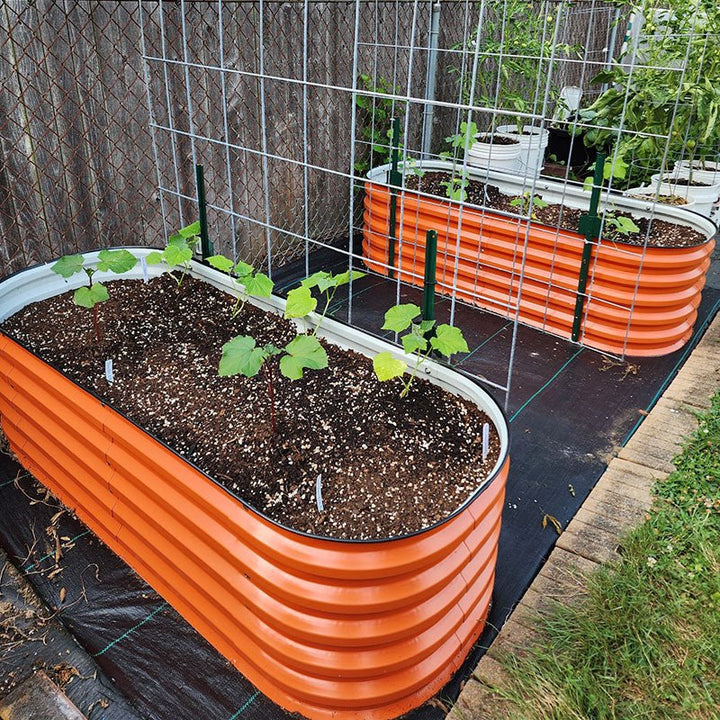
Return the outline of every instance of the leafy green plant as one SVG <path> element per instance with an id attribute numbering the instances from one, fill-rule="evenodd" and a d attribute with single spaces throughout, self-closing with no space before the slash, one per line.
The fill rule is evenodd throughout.
<path id="1" fill-rule="evenodd" d="M 534 210 L 548 207 L 548 203 L 537 195 L 532 195 L 528 190 L 521 195 L 510 201 L 511 206 L 520 208 L 520 213 L 523 215 L 528 215 L 533 219 L 537 219 L 537 214 Z"/>
<path id="2" fill-rule="evenodd" d="M 435 351 L 447 358 L 458 352 L 468 352 L 469 348 L 461 330 L 456 327 L 446 324 L 436 325 L 434 320 L 416 321 L 421 314 L 420 308 L 413 304 L 400 304 L 389 309 L 385 315 L 385 321 L 382 329 L 391 330 L 399 334 L 409 330 L 401 339 L 406 355 L 414 356 L 414 363 L 408 378 L 403 380 L 403 388 L 399 396 L 404 397 L 408 394 L 419 369 L 431 352 Z M 404 376 L 409 366 L 405 361 L 395 358 L 391 352 L 381 352 L 373 358 L 373 367 L 377 378 L 380 382 Z"/>
<path id="3" fill-rule="evenodd" d="M 585 129 L 585 145 L 601 148 L 612 147 L 613 151 L 633 165 L 627 185 L 641 184 L 655 172 L 664 170 L 663 163 L 666 158 L 670 160 L 715 157 L 720 153 L 720 35 L 716 32 L 720 24 L 720 5 L 714 0 L 646 0 L 640 8 L 631 8 L 643 14 L 644 24 L 638 47 L 628 42 L 626 50 L 612 67 L 597 74 L 592 82 L 607 87 L 593 103 L 580 113 L 581 120 L 594 127 Z"/>
<path id="4" fill-rule="evenodd" d="M 446 194 L 449 199 L 460 202 L 465 202 L 467 199 L 467 193 L 466 189 L 469 179 L 465 176 L 461 174 L 460 176 L 454 175 L 448 180 L 444 180 L 440 182 L 440 185 L 446 188 Z"/>
<path id="5" fill-rule="evenodd" d="M 249 297 L 271 297 L 274 285 L 273 281 L 265 274 L 257 271 L 249 264 L 241 261 L 236 263 L 222 254 L 207 257 L 207 263 L 213 267 L 229 275 L 240 287 L 236 301 L 231 314 L 232 319 L 242 311 Z"/>
<path id="6" fill-rule="evenodd" d="M 93 310 L 93 324 L 96 343 L 100 341 L 100 336 L 98 312 L 98 304 L 104 302 L 109 298 L 107 289 L 103 283 L 94 280 L 95 272 L 112 272 L 118 274 L 122 274 L 132 269 L 137 264 L 137 259 L 126 249 L 112 250 L 105 249 L 98 252 L 98 260 L 95 267 L 86 265 L 84 257 L 78 254 L 61 257 L 51 268 L 52 271 L 67 279 L 80 272 L 85 272 L 89 282 L 89 286 L 83 286 L 76 289 L 73 295 L 73 300 L 76 305 Z"/>
<path id="7" fill-rule="evenodd" d="M 392 122 L 393 117 L 402 117 L 403 109 L 390 98 L 372 97 L 358 93 L 355 96 L 355 103 L 360 111 L 357 119 L 360 136 L 364 143 L 357 153 L 354 165 L 355 171 L 362 176 L 370 169 L 371 165 L 380 165 L 388 162 L 391 154 Z M 359 85 L 366 91 L 383 94 L 397 94 L 398 90 L 385 77 L 378 77 L 377 82 L 368 74 L 359 74 Z"/>
<path id="8" fill-rule="evenodd" d="M 603 169 L 603 178 L 604 182 L 608 182 L 612 181 L 615 186 L 618 181 L 624 181 L 627 177 L 629 165 L 625 161 L 621 155 L 611 156 L 606 158 Z M 594 183 L 594 178 L 592 175 L 585 178 L 583 185 L 583 191 L 592 191 Z"/>
<path id="9" fill-rule="evenodd" d="M 288 293 L 285 315 L 286 318 L 300 318 L 304 317 L 317 308 L 317 301 L 312 295 L 311 290 L 317 287 L 325 297 L 325 304 L 317 324 L 311 335 L 316 336 L 318 331 L 339 288 L 355 280 L 362 278 L 365 274 L 359 271 L 348 271 L 336 274 L 324 271 L 318 271 L 302 281 L 300 287 L 296 288 Z"/>
<path id="10" fill-rule="evenodd" d="M 609 210 L 604 213 L 604 237 L 611 240 L 620 240 L 631 234 L 640 232 L 640 229 L 632 219 L 626 216 L 618 216 L 614 210 Z"/>
<path id="11" fill-rule="evenodd" d="M 538 88 L 543 92 L 548 78 L 555 76 L 550 71 L 551 56 L 557 61 L 566 58 L 582 57 L 582 45 L 555 42 L 554 27 L 557 12 L 562 12 L 561 7 L 547 11 L 538 11 L 538 6 L 531 0 L 486 0 L 483 4 L 484 14 L 482 20 L 463 42 L 453 46 L 452 50 L 460 50 L 466 62 L 461 66 L 452 66 L 449 71 L 457 77 L 464 103 L 531 114 L 543 108 L 536 108 L 535 96 Z M 553 83 L 550 88 L 551 100 L 558 101 L 561 89 Z M 492 130 L 498 117 L 494 115 L 488 123 L 487 130 Z M 477 74 L 473 77 L 474 58 L 477 50 L 478 54 Z M 510 115 L 507 120 L 522 126 L 522 120 Z"/>
<path id="12" fill-rule="evenodd" d="M 153 251 L 147 255 L 146 260 L 148 265 L 164 264 L 167 268 L 168 272 L 179 288 L 188 273 L 195 248 L 200 241 L 200 222 L 194 222 L 171 235 L 166 246 L 163 251 Z M 179 276 L 174 273 L 175 268 L 180 268 L 181 272 Z"/>
<path id="13" fill-rule="evenodd" d="M 291 380 L 302 379 L 305 369 L 322 369 L 327 367 L 328 363 L 327 353 L 314 335 L 299 334 L 282 349 L 270 343 L 260 347 L 251 335 L 238 335 L 223 345 L 218 374 L 223 377 L 241 374 L 247 377 L 254 377 L 263 369 L 266 382 L 271 412 L 271 424 L 273 433 L 277 433 L 275 403 L 274 367 L 279 357 L 279 371 L 285 377 Z"/>
<path id="14" fill-rule="evenodd" d="M 459 133 L 445 137 L 445 142 L 449 144 L 450 148 L 455 151 L 461 149 L 465 154 L 474 146 L 478 132 L 478 126 L 474 121 L 468 122 L 461 122 Z M 440 153 L 440 159 L 450 160 L 457 155 L 457 152 L 445 151 Z"/>

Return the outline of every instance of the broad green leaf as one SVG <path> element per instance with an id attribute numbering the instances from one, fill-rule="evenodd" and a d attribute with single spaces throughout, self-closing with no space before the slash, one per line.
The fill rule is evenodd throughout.
<path id="1" fill-rule="evenodd" d="M 620 216 L 615 219 L 615 223 L 618 231 L 624 234 L 629 234 L 635 232 L 640 232 L 640 229 L 632 219 L 624 216 Z"/>
<path id="2" fill-rule="evenodd" d="M 239 279 L 241 280 L 247 276 L 252 274 L 254 271 L 253 266 L 249 264 L 242 261 L 239 261 L 235 266 L 234 270 Z"/>
<path id="3" fill-rule="evenodd" d="M 417 305 L 411 304 L 400 304 L 389 309 L 385 314 L 385 322 L 381 329 L 391 330 L 397 332 L 401 332 L 408 328 L 412 322 L 420 313 L 420 309 Z"/>
<path id="4" fill-rule="evenodd" d="M 549 203 L 546 201 L 539 197 L 535 197 L 533 201 L 533 204 L 536 208 L 541 209 L 548 207 Z"/>
<path id="5" fill-rule="evenodd" d="M 192 258 L 192 249 L 186 245 L 169 245 L 163 252 L 163 258 L 170 267 L 174 267 L 189 262 Z"/>
<path id="6" fill-rule="evenodd" d="M 187 240 L 199 235 L 201 229 L 199 220 L 189 225 L 180 229 L 177 234 L 183 238 Z"/>
<path id="7" fill-rule="evenodd" d="M 417 327 L 418 333 L 424 336 L 428 332 L 435 326 L 435 320 L 422 320 Z"/>
<path id="8" fill-rule="evenodd" d="M 230 273 L 233 269 L 235 265 L 234 261 L 223 255 L 214 255 L 207 258 L 207 263 L 213 267 L 225 273 Z"/>
<path id="9" fill-rule="evenodd" d="M 313 298 L 309 288 L 301 286 L 290 291 L 287 298 L 285 314 L 285 318 L 301 318 L 306 316 L 316 308 L 317 304 L 317 300 Z"/>
<path id="10" fill-rule="evenodd" d="M 407 368 L 407 364 L 404 362 L 395 358 L 391 353 L 386 351 L 378 354 L 373 359 L 373 367 L 376 375 L 379 381 L 385 381 L 402 376 Z"/>
<path id="11" fill-rule="evenodd" d="M 186 246 L 187 244 L 185 238 L 178 232 L 171 235 L 168 239 L 167 246 Z"/>
<path id="12" fill-rule="evenodd" d="M 219 376 L 229 376 L 241 374 L 247 377 L 253 377 L 259 372 L 265 358 L 265 354 L 261 348 L 256 347 L 256 340 L 249 336 L 237 336 L 224 344 L 218 372 Z"/>
<path id="13" fill-rule="evenodd" d="M 108 292 L 106 288 L 103 284 L 96 282 L 91 287 L 85 286 L 78 288 L 75 292 L 73 298 L 76 305 L 87 308 L 92 308 L 98 303 L 108 300 Z"/>
<path id="14" fill-rule="evenodd" d="M 80 255 L 70 255 L 61 257 L 56 263 L 51 266 L 51 270 L 56 273 L 67 279 L 73 275 L 83 270 L 84 258 Z"/>
<path id="15" fill-rule="evenodd" d="M 102 272 L 109 271 L 117 274 L 121 274 L 130 271 L 137 263 L 137 259 L 132 253 L 125 249 L 117 250 L 102 250 L 99 252 L 97 269 Z"/>
<path id="16" fill-rule="evenodd" d="M 524 198 L 522 197 L 517 197 L 512 200 L 511 200 L 509 204 L 514 207 L 519 207 L 523 205 L 524 203 Z"/>
<path id="17" fill-rule="evenodd" d="M 262 273 L 256 273 L 258 274 L 248 276 L 242 279 L 242 282 L 248 294 L 257 297 L 269 297 L 271 296 L 274 285 L 273 281 L 266 275 Z"/>
<path id="18" fill-rule="evenodd" d="M 316 287 L 320 287 L 320 283 L 324 281 L 328 281 L 331 277 L 330 273 L 323 271 L 318 271 L 301 281 L 301 286 L 310 289 Z M 332 287 L 332 281 L 330 285 L 324 284 L 324 287 L 320 288 L 323 293 L 328 287 Z"/>
<path id="19" fill-rule="evenodd" d="M 454 354 L 460 352 L 468 352 L 469 348 L 461 330 L 459 328 L 445 324 L 438 326 L 436 335 L 430 339 L 431 346 L 447 358 Z"/>
<path id="20" fill-rule="evenodd" d="M 427 340 L 421 335 L 411 333 L 402 337 L 401 339 L 404 349 L 407 354 L 411 354 L 416 351 L 423 351 L 427 350 Z"/>
<path id="21" fill-rule="evenodd" d="M 327 353 L 315 336 L 309 335 L 299 335 L 286 346 L 285 350 L 288 354 L 284 355 L 280 361 L 280 372 L 291 380 L 302 379 L 304 368 L 321 369 L 327 367 L 328 363 Z"/>
<path id="22" fill-rule="evenodd" d="M 151 251 L 146 257 L 146 264 L 151 265 L 160 264 L 163 260 L 163 253 L 159 251 Z"/>
<path id="23" fill-rule="evenodd" d="M 348 270 L 335 276 L 336 283 L 338 287 L 342 286 L 350 282 L 351 274 L 351 270 Z M 354 281 L 359 279 L 365 276 L 364 272 L 353 270 L 352 273 L 352 280 Z"/>

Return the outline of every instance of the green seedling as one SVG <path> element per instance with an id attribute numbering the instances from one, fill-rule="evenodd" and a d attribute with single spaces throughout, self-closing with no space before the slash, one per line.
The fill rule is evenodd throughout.
<path id="1" fill-rule="evenodd" d="M 417 159 L 410 157 L 406 157 L 403 162 L 403 168 L 409 173 L 421 179 L 426 173 L 422 168 Z"/>
<path id="2" fill-rule="evenodd" d="M 85 272 L 89 282 L 89 286 L 83 286 L 76 289 L 73 295 L 73 300 L 76 305 L 93 310 L 93 324 L 96 343 L 100 341 L 98 304 L 109 299 L 107 288 L 102 283 L 94 281 L 95 272 L 112 272 L 118 274 L 122 274 L 132 269 L 137 264 L 137 259 L 128 250 L 122 249 L 119 250 L 101 250 L 98 254 L 98 260 L 95 267 L 86 266 L 84 257 L 78 254 L 61 257 L 50 269 L 67 280 L 78 272 Z"/>
<path id="3" fill-rule="evenodd" d="M 325 304 L 317 324 L 312 334 L 315 337 L 325 317 L 338 289 L 352 281 L 362 278 L 365 274 L 359 271 L 349 270 L 342 273 L 335 274 L 324 271 L 318 271 L 302 281 L 300 287 L 296 288 L 288 293 L 285 315 L 286 318 L 302 318 L 317 308 L 317 301 L 312 295 L 311 290 L 317 287 L 325 297 Z"/>
<path id="4" fill-rule="evenodd" d="M 607 182 L 613 180 L 623 180 L 627 177 L 627 173 L 629 166 L 620 155 L 614 159 L 610 157 L 606 158 L 603 169 L 603 179 Z M 594 184 L 594 179 L 592 175 L 585 178 L 583 185 L 583 190 L 588 191 L 592 191 Z"/>
<path id="5" fill-rule="evenodd" d="M 548 203 L 538 196 L 532 195 L 528 190 L 522 195 L 517 197 L 510 201 L 510 205 L 514 207 L 519 207 L 521 214 L 526 216 L 529 215 L 533 219 L 537 219 L 537 214 L 534 210 L 548 207 Z"/>
<path id="6" fill-rule="evenodd" d="M 327 367 L 328 363 L 327 353 L 315 336 L 299 334 L 282 349 L 270 343 L 259 348 L 254 337 L 239 335 L 223 345 L 218 373 L 221 377 L 241 374 L 247 377 L 255 377 L 262 369 L 265 376 L 271 411 L 271 424 L 273 433 L 277 432 L 275 405 L 274 370 L 275 361 L 279 357 L 279 371 L 285 377 L 291 380 L 302 379 L 305 369 L 322 369 Z"/>
<path id="7" fill-rule="evenodd" d="M 467 152 L 474 146 L 478 132 L 478 127 L 476 123 L 472 121 L 470 122 L 461 122 L 459 133 L 446 137 L 445 140 L 453 150 L 461 149 Z M 440 153 L 440 157 L 444 159 L 450 159 L 454 153 L 446 152 Z"/>
<path id="8" fill-rule="evenodd" d="M 167 266 L 168 272 L 179 288 L 188 273 L 195 248 L 200 241 L 200 222 L 194 222 L 171 235 L 166 246 L 163 251 L 153 251 L 146 256 L 147 265 L 163 264 Z M 174 268 L 180 268 L 181 272 L 179 276 L 174 273 Z"/>
<path id="9" fill-rule="evenodd" d="M 604 216 L 605 238 L 612 240 L 619 240 L 631 234 L 640 232 L 640 229 L 632 219 L 626 216 L 617 216 L 615 211 L 606 211 Z"/>
<path id="10" fill-rule="evenodd" d="M 400 397 L 407 396 L 419 369 L 432 351 L 438 352 L 446 358 L 450 358 L 454 354 L 460 352 L 468 352 L 469 348 L 461 330 L 448 324 L 436 325 L 434 320 L 423 320 L 416 322 L 421 313 L 420 308 L 413 304 L 400 304 L 389 309 L 385 315 L 385 321 L 382 329 L 391 330 L 399 334 L 409 330 L 401 339 L 406 354 L 415 358 L 408 380 L 404 378 L 408 365 L 405 361 L 395 358 L 391 352 L 381 352 L 373 358 L 373 368 L 379 381 L 385 381 L 396 378 L 403 378 L 403 386 Z"/>
<path id="11" fill-rule="evenodd" d="M 237 263 L 223 255 L 215 255 L 207 258 L 207 262 L 213 267 L 228 274 L 241 287 L 230 317 L 232 318 L 242 311 L 249 297 L 270 297 L 274 286 L 273 282 L 266 274 L 258 272 L 249 264 L 241 261 Z"/>
<path id="12" fill-rule="evenodd" d="M 443 180 L 440 184 L 446 188 L 446 194 L 449 199 L 460 202 L 465 202 L 467 199 L 467 194 L 466 187 L 468 183 L 468 179 L 464 177 L 458 177 L 454 176 L 449 180 Z"/>

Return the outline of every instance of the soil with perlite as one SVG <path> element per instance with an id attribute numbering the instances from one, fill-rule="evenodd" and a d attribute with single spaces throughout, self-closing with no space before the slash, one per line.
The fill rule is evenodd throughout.
<path id="1" fill-rule="evenodd" d="M 421 530 L 449 516 L 476 492 L 497 462 L 501 446 L 492 422 L 489 453 L 483 462 L 482 429 L 488 418 L 473 404 L 418 377 L 406 398 L 400 398 L 401 381 L 378 382 L 369 358 L 322 341 L 330 358 L 327 370 L 306 370 L 303 378 L 293 382 L 274 372 L 278 432 L 272 431 L 268 393 L 262 372 L 254 378 L 217 376 L 222 345 L 237 334 L 251 334 L 260 345 L 270 342 L 283 347 L 294 335 L 294 326 L 279 316 L 259 310 L 250 303 L 232 320 L 233 296 L 188 276 L 179 289 L 167 275 L 149 281 L 115 281 L 108 284 L 110 299 L 100 306 L 101 342 L 95 342 L 90 311 L 73 304 L 71 292 L 30 305 L 3 323 L 2 330 L 158 438 L 252 507 L 285 526 L 316 535 L 348 539 L 386 538 Z M 105 360 L 113 360 L 113 383 L 105 379 Z M 315 489 L 320 475 L 323 511 L 319 511 Z"/>
<path id="2" fill-rule="evenodd" d="M 640 232 L 618 233 L 606 222 L 603 240 L 607 242 L 640 246 L 645 245 L 646 239 L 649 247 L 694 247 L 707 242 L 707 237 L 687 226 L 669 222 L 655 218 L 651 220 L 624 212 L 615 211 L 615 216 L 633 219 Z M 501 211 L 518 216 L 527 215 L 527 207 L 524 212 L 521 207 L 510 204 L 515 198 L 500 191 L 498 187 L 474 180 L 468 180 L 465 187 L 467 203 Z M 559 228 L 577 233 L 580 219 L 587 211 L 567 207 L 559 204 L 549 204 L 545 207 L 533 206 L 531 215 L 533 221 L 553 228 Z M 447 197 L 447 186 L 441 183 L 451 181 L 451 173 L 439 171 L 424 172 L 423 177 L 411 176 L 406 177 L 406 188 L 437 196 L 450 202 Z"/>

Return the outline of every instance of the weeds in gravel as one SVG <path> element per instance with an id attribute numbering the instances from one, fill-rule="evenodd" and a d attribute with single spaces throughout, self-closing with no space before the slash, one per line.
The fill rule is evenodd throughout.
<path id="1" fill-rule="evenodd" d="M 590 577 L 589 597 L 579 605 L 558 608 L 540 627 L 542 640 L 527 658 L 506 661 L 511 680 L 509 688 L 497 691 L 505 698 L 508 717 L 526 720 L 605 719 L 704 720 L 717 717 L 720 704 L 720 391 L 676 461 L 676 471 L 656 486 L 656 500 L 648 520 L 624 539 L 622 560 Z"/>

